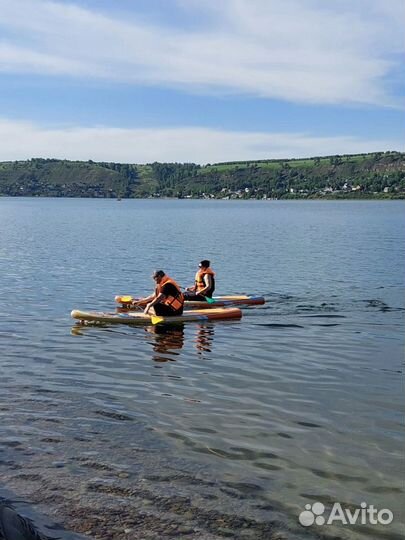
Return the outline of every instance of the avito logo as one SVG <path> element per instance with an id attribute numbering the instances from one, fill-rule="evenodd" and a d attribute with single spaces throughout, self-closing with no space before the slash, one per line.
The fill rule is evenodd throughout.
<path id="1" fill-rule="evenodd" d="M 391 523 L 394 517 L 392 511 L 388 509 L 383 509 L 379 510 L 372 505 L 368 505 L 366 502 L 362 502 L 358 508 L 352 509 L 342 507 L 341 503 L 335 502 L 330 511 L 329 515 L 325 516 L 325 505 L 320 502 L 305 505 L 305 510 L 300 513 L 299 518 L 300 525 L 307 527 L 315 524 L 319 526 L 337 523 L 354 525 L 355 524 L 387 525 Z"/>

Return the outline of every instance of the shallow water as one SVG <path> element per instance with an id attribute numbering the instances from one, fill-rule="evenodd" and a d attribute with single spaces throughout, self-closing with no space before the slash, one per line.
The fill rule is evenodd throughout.
<path id="1" fill-rule="evenodd" d="M 65 527 L 103 538 L 162 538 L 171 536 L 197 538 L 271 538 L 278 534 L 288 538 L 399 538 L 403 493 L 400 472 L 403 468 L 402 382 L 404 334 L 405 204 L 401 202 L 313 202 L 151 201 L 0 198 L 0 363 L 3 390 L 0 399 L 0 473 L 4 486 Z M 266 295 L 266 306 L 245 308 L 242 320 L 170 327 L 76 327 L 68 315 L 73 308 L 112 310 L 115 293 L 146 293 L 152 288 L 151 270 L 161 267 L 184 285 L 190 284 L 200 258 L 210 258 L 217 273 L 217 294 L 246 293 Z M 352 508 L 363 502 L 394 512 L 392 525 L 337 525 L 302 527 L 297 519 L 305 504 L 319 501 L 329 508 L 335 501 Z"/>

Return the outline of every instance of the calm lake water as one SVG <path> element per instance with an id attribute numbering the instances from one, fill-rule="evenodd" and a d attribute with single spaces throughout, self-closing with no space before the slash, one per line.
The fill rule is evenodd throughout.
<path id="1" fill-rule="evenodd" d="M 337 202 L 113 200 L 0 198 L 0 496 L 12 493 L 19 510 L 44 516 L 45 524 L 64 538 L 75 538 L 60 527 L 105 539 L 154 538 L 289 538 L 398 539 L 402 532 L 404 445 L 402 383 L 404 340 L 405 202 Z M 217 294 L 247 293 L 265 295 L 267 305 L 244 309 L 242 320 L 170 327 L 76 327 L 69 315 L 73 308 L 114 311 L 114 294 L 146 294 L 152 290 L 151 270 L 161 268 L 185 286 L 192 283 L 198 260 L 208 258 L 217 274 Z M 335 501 L 353 510 L 363 502 L 393 511 L 395 520 L 389 525 L 300 525 L 297 518 L 307 503 L 323 502 L 326 516 Z"/>

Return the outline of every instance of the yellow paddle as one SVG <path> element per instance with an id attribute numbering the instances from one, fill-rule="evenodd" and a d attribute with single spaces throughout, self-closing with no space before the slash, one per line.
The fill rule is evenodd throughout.
<path id="1" fill-rule="evenodd" d="M 120 302 L 123 303 L 128 303 L 132 302 L 133 298 L 132 296 L 128 295 L 124 296 L 121 296 L 120 298 Z"/>
<path id="2" fill-rule="evenodd" d="M 152 315 L 151 318 L 151 323 L 154 325 L 158 324 L 165 321 L 163 317 L 155 316 L 157 315 Z"/>
<path id="3" fill-rule="evenodd" d="M 128 306 L 129 304 L 132 308 L 137 309 L 141 309 L 144 304 L 144 302 L 140 302 L 140 304 L 136 304 L 141 300 L 128 295 L 123 295 L 125 296 L 116 296 L 116 301 L 122 304 Z"/>

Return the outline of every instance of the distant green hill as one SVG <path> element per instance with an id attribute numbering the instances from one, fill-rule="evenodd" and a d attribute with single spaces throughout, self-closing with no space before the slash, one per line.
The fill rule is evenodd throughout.
<path id="1" fill-rule="evenodd" d="M 405 153 L 393 152 L 379 152 L 366 154 L 329 156 L 304 159 L 248 161 L 210 164 L 205 166 L 189 163 L 153 163 L 145 165 L 96 162 L 90 161 L 85 162 L 37 158 L 26 161 L 0 162 L 0 195 L 17 196 L 48 196 L 132 198 L 140 197 L 239 198 L 405 198 Z"/>

